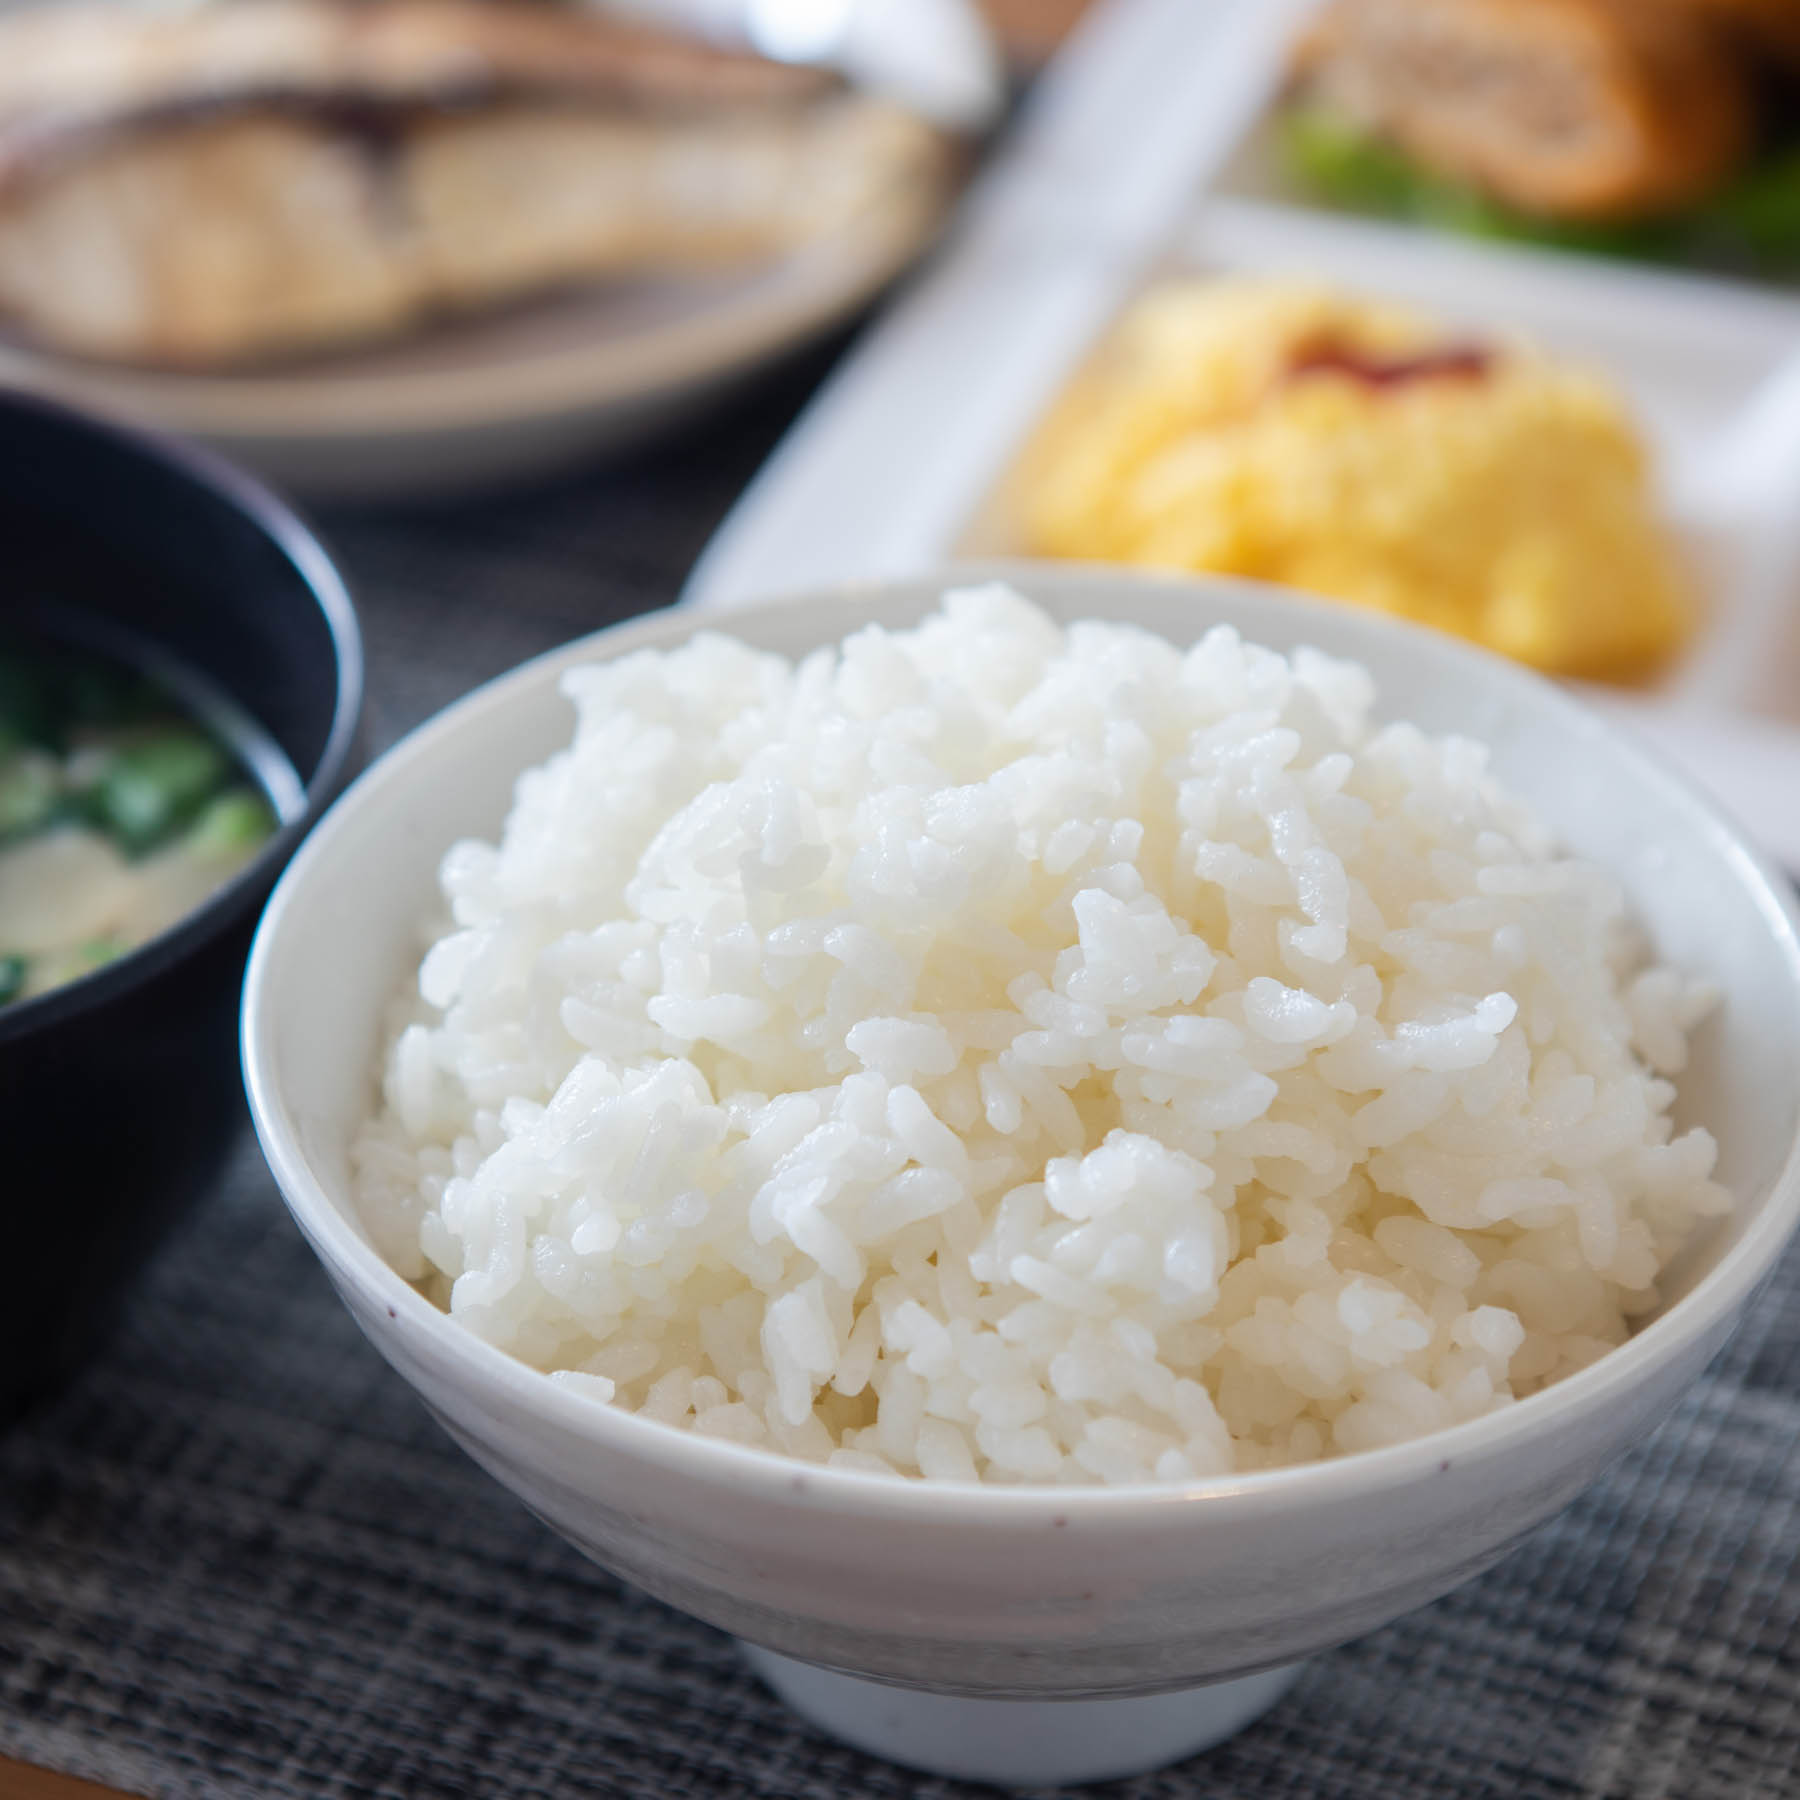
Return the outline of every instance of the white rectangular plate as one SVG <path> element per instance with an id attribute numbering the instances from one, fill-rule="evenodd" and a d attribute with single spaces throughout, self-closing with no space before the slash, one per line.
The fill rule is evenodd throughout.
<path id="1" fill-rule="evenodd" d="M 1601 369 L 1630 395 L 1659 459 L 1665 506 L 1703 574 L 1708 616 L 1692 650 L 1654 691 L 1588 690 L 1597 705 L 1662 743 L 1789 867 L 1800 870 L 1800 624 L 1800 298 L 1782 290 L 1634 269 L 1592 259 L 1438 237 L 1417 229 L 1208 192 L 1214 176 L 1255 128 L 1279 79 L 1286 41 L 1313 0 L 1113 0 L 1072 43 L 1012 144 L 973 194 L 948 250 L 813 403 L 715 538 L 686 590 L 690 603 L 724 607 L 773 592 L 891 577 L 963 558 L 1016 551 L 995 495 L 1026 436 L 1101 334 L 1148 278 L 1171 271 L 1291 272 L 1414 303 L 1482 331 L 1524 331 L 1557 352 Z"/>

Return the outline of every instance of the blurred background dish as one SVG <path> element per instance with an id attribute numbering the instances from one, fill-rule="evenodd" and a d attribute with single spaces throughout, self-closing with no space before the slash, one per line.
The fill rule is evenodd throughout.
<path id="1" fill-rule="evenodd" d="M 1292 87 L 1277 121 L 1283 160 L 1303 188 L 1336 205 L 1500 238 L 1768 276 L 1800 274 L 1800 7 L 1776 0 L 1329 0 L 1296 47 Z"/>
<path id="2" fill-rule="evenodd" d="M 267 813 L 253 842 L 227 818 L 204 816 L 227 785 L 225 763 L 192 728 L 140 727 L 84 790 L 71 779 L 60 799 L 114 838 L 123 829 L 148 856 L 199 831 L 236 839 L 161 917 L 144 921 L 146 941 L 59 971 L 63 982 L 0 1006 L 0 1128 L 8 1158 L 0 1227 L 28 1280 L 19 1284 L 0 1319 L 0 1421 L 55 1386 L 96 1343 L 127 1284 L 168 1226 L 205 1191 L 244 1123 L 233 1019 L 252 926 L 277 873 L 334 788 L 349 755 L 361 698 L 361 647 L 350 603 L 332 564 L 294 516 L 260 488 L 203 456 L 123 432 L 30 397 L 0 394 L 0 532 L 7 546 L 3 607 L 9 627 L 28 619 L 37 644 L 0 729 L 62 741 L 83 688 L 116 723 L 138 676 L 149 673 L 233 745 L 241 795 L 260 788 Z M 60 905 L 72 916 L 89 909 L 110 934 L 131 929 L 95 884 L 139 882 L 147 863 L 130 864 L 106 847 L 61 872 L 75 883 Z M 0 943 L 29 926 L 34 873 L 0 870 Z M 35 840 L 84 849 L 102 834 L 69 823 Z M 41 679 L 59 658 L 68 683 Z"/>
<path id="3" fill-rule="evenodd" d="M 240 0 L 171 14 L 107 6 L 38 8 L 0 28 L 0 306 L 21 335 L 50 351 L 131 364 L 218 370 L 400 335 L 431 318 L 476 313 L 538 292 L 635 276 L 752 268 L 839 232 L 890 191 L 937 185 L 947 148 L 923 119 L 820 71 L 643 30 L 571 6 L 488 0 Z"/>
<path id="4" fill-rule="evenodd" d="M 0 22 L 0 380 L 68 396 L 201 437 L 312 493 L 415 492 L 521 474 L 639 429 L 854 310 L 921 249 L 942 217 L 960 164 L 960 135 L 833 73 L 536 0 L 239 0 L 171 13 L 119 7 L 39 7 Z M 968 44 L 986 50 L 972 13 Z"/>
<path id="5" fill-rule="evenodd" d="M 1552 673 L 1630 681 L 1654 672 L 1684 646 L 1693 629 L 1692 572 L 1683 568 L 1651 494 L 1648 454 L 1623 396 L 1599 376 L 1548 357 L 1519 335 L 1459 331 L 1403 305 L 1374 303 L 1318 282 L 1166 278 L 1136 299 L 1036 432 L 1013 483 L 1020 536 L 1032 554 L 1251 576 L 1436 626 Z"/>
<path id="6" fill-rule="evenodd" d="M 183 433 L 308 497 L 342 499 L 414 498 L 531 477 L 684 419 L 728 385 L 843 319 L 878 292 L 928 241 L 938 214 L 909 202 L 869 214 L 843 235 L 761 269 L 706 278 L 634 280 L 601 290 L 557 295 L 489 316 L 435 326 L 391 343 L 264 372 L 200 374 L 103 367 L 0 343 L 0 381 Z"/>

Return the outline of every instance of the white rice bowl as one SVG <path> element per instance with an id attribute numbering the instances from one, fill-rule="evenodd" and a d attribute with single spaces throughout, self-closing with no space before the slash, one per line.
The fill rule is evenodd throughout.
<path id="1" fill-rule="evenodd" d="M 1505 1406 L 1604 1355 L 1657 1300 L 1656 1277 L 1702 1219 L 1730 1211 L 1705 1130 L 1673 1131 L 1673 1082 L 1710 992 L 1651 962 L 1605 872 L 1559 854 L 1545 829 L 1489 776 L 1481 746 L 1377 721 L 1367 672 L 1306 649 L 1285 658 L 1217 628 L 1186 652 L 1134 627 L 1055 623 L 1008 588 L 957 590 L 916 630 L 865 629 L 796 665 L 718 634 L 569 671 L 575 743 L 520 779 L 499 846 L 465 841 L 444 858 L 442 918 L 385 1050 L 381 1107 L 353 1147 L 360 1211 L 382 1254 L 469 1329 L 586 1396 L 680 1427 L 835 1466 L 960 1482 L 1178 1482 L 1389 1445 Z"/>

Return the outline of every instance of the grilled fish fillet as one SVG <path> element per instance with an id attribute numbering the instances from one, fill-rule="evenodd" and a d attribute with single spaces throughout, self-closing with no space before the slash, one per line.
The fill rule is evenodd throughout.
<path id="1" fill-rule="evenodd" d="M 1662 0 L 1333 0 L 1303 43 L 1297 68 L 1303 90 L 1391 139 L 1430 168 L 1463 180 L 1527 212 L 1568 219 L 1618 219 L 1666 212 L 1710 192 L 1744 154 L 1752 131 L 1753 100 L 1744 70 L 1706 18 Z"/>
<path id="2" fill-rule="evenodd" d="M 231 5 L 163 15 L 99 8 L 50 9 L 0 22 L 0 318 L 49 346 L 88 356 L 206 366 L 389 334 L 433 313 L 478 307 L 553 285 L 636 272 L 719 267 L 771 257 L 833 232 L 896 193 L 929 205 L 948 176 L 949 146 L 922 120 L 824 75 L 663 36 L 567 8 L 471 0 L 238 0 Z"/>

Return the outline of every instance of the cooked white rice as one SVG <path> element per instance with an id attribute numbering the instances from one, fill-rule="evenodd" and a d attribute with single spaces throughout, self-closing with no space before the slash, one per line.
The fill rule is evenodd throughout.
<path id="1" fill-rule="evenodd" d="M 679 1427 L 837 1466 L 968 1482 L 1171 1482 L 1376 1447 L 1487 1413 L 1602 1356 L 1656 1300 L 1655 1278 L 1698 1219 L 1729 1210 L 1705 1130 L 1672 1135 L 1673 1077 L 1710 995 L 1645 959 L 1604 872 L 1558 855 L 1543 826 L 1489 777 L 1480 745 L 1375 722 L 1367 672 L 1305 649 L 1286 659 L 1217 628 L 1187 652 L 1141 630 L 1089 622 L 1063 630 L 1014 592 L 992 586 L 955 592 L 915 631 L 864 630 L 796 665 L 715 634 L 565 675 L 579 721 L 573 746 L 521 778 L 500 845 L 459 843 L 441 869 L 447 909 L 386 1053 L 382 1108 L 354 1149 L 363 1216 L 384 1254 L 465 1326 L 582 1394 Z"/>

